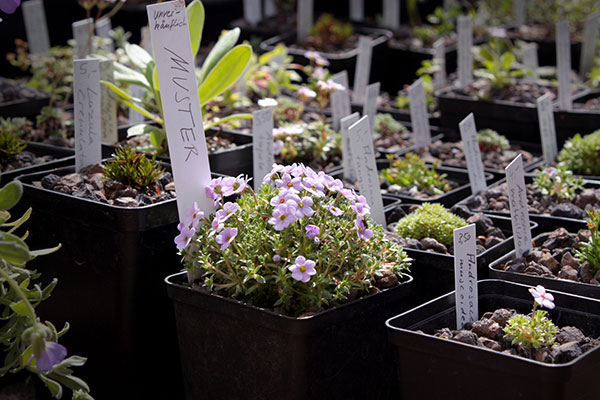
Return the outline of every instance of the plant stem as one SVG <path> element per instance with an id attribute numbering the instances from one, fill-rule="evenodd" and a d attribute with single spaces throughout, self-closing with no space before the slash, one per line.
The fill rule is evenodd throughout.
<path id="1" fill-rule="evenodd" d="M 0 275 L 13 289 L 17 294 L 19 298 L 23 301 L 26 306 L 29 315 L 33 322 L 37 321 L 37 316 L 34 309 L 32 305 L 29 301 L 27 297 L 15 280 L 8 274 L 4 268 L 0 268 Z M 6 266 L 6 262 L 4 260 L 4 266 Z"/>

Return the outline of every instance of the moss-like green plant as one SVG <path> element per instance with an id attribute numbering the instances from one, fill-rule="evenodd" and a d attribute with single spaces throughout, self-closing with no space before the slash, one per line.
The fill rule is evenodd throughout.
<path id="1" fill-rule="evenodd" d="M 447 211 L 442 204 L 434 203 L 425 203 L 416 210 L 399 220 L 395 230 L 400 236 L 419 240 L 425 238 L 432 238 L 447 246 L 452 245 L 453 241 L 453 230 L 467 225 L 466 221 L 460 217 Z"/>
<path id="2" fill-rule="evenodd" d="M 403 187 L 408 187 L 415 186 L 420 191 L 427 190 L 434 194 L 444 194 L 452 189 L 445 178 L 447 174 L 440 174 L 435 169 L 440 165 L 435 162 L 431 168 L 425 165 L 418 155 L 409 152 L 402 158 L 395 159 L 393 154 L 387 156 L 390 163 L 390 167 L 381 171 L 381 177 L 390 185 L 397 185 Z"/>
<path id="3" fill-rule="evenodd" d="M 538 174 L 534 180 L 534 185 L 546 196 L 550 196 L 559 202 L 571 199 L 575 196 L 577 190 L 581 188 L 583 184 L 583 180 L 580 178 L 575 178 L 572 172 L 567 169 L 564 165 L 559 165 L 558 168 L 550 167 L 545 168 Z"/>
<path id="4" fill-rule="evenodd" d="M 26 144 L 20 137 L 26 122 L 25 118 L 9 118 L 5 119 L 0 117 L 0 162 L 6 162 L 13 159 L 26 148 Z"/>
<path id="5" fill-rule="evenodd" d="M 36 120 L 37 128 L 49 135 L 62 135 L 65 128 L 63 121 L 62 113 L 61 109 L 48 106 L 46 106 L 41 109 L 40 115 L 38 115 Z"/>
<path id="6" fill-rule="evenodd" d="M 522 314 L 518 314 L 509 319 L 504 331 L 510 338 L 513 345 L 521 345 L 536 350 L 542 347 L 551 346 L 555 340 L 555 336 L 559 331 L 552 321 L 547 318 L 547 311 L 537 310 L 530 317 Z"/>
<path id="7" fill-rule="evenodd" d="M 408 132 L 408 129 L 401 123 L 397 121 L 393 118 L 391 114 L 386 113 L 384 114 L 376 114 L 375 118 L 374 129 L 376 133 L 380 135 L 385 137 L 393 135 L 397 133 L 401 133 Z"/>
<path id="8" fill-rule="evenodd" d="M 309 44 L 320 50 L 335 47 L 339 47 L 344 45 L 348 39 L 354 32 L 353 27 L 351 23 L 343 23 L 330 14 L 324 13 L 320 17 L 311 28 L 307 40 Z"/>
<path id="9" fill-rule="evenodd" d="M 105 163 L 104 168 L 105 178 L 108 180 L 115 180 L 140 190 L 146 191 L 150 190 L 151 186 L 160 178 L 164 171 L 160 166 L 158 162 L 147 158 L 144 154 L 138 153 L 131 149 L 123 148 L 116 148 L 114 155 L 114 159 Z"/>
<path id="10" fill-rule="evenodd" d="M 577 260 L 582 263 L 589 262 L 595 271 L 600 271 L 600 236 L 598 232 L 600 224 L 600 214 L 595 210 L 588 210 L 588 218 L 587 226 L 591 233 L 589 240 L 586 242 L 581 243 L 580 248 L 575 250 Z"/>
<path id="11" fill-rule="evenodd" d="M 566 142 L 558 156 L 558 160 L 575 174 L 590 175 L 600 175 L 600 130 L 596 131 L 583 137 L 579 134 L 577 134 Z"/>
<path id="12" fill-rule="evenodd" d="M 477 134 L 477 138 L 481 151 L 486 152 L 493 152 L 505 150 L 509 149 L 509 142 L 505 137 L 494 130 L 490 129 L 482 129 Z"/>

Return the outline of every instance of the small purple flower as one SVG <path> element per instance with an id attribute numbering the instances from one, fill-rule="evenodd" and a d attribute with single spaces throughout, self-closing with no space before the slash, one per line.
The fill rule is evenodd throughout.
<path id="1" fill-rule="evenodd" d="M 194 228 L 197 228 L 201 219 L 204 217 L 204 212 L 203 212 L 198 209 L 198 205 L 197 202 L 194 202 L 192 208 L 191 208 L 186 211 L 186 215 L 185 224 Z"/>
<path id="2" fill-rule="evenodd" d="M 196 229 L 192 227 L 187 226 L 183 226 L 181 230 L 179 235 L 175 237 L 174 241 L 176 245 L 178 250 L 182 250 L 186 248 L 189 244 L 192 238 L 196 232 Z"/>
<path id="3" fill-rule="evenodd" d="M 298 97 L 303 100 L 307 100 L 311 99 L 316 98 L 317 94 L 316 92 L 309 88 L 305 87 L 301 87 L 297 92 Z"/>
<path id="4" fill-rule="evenodd" d="M 217 235 L 215 239 L 217 243 L 221 245 L 221 250 L 224 250 L 228 248 L 231 243 L 235 238 L 237 235 L 237 228 L 233 228 L 229 227 L 225 228 L 222 232 Z"/>
<path id="5" fill-rule="evenodd" d="M 343 189 L 339 189 L 337 192 L 343 195 L 348 201 L 352 202 L 356 201 L 357 197 L 356 193 L 352 190 L 351 189 L 341 188 Z"/>
<path id="6" fill-rule="evenodd" d="M 370 229 L 369 230 L 366 223 L 362 218 L 358 217 L 355 221 L 355 225 L 357 229 L 357 232 L 359 239 L 366 240 L 370 239 L 372 237 L 373 233 Z"/>
<path id="7" fill-rule="evenodd" d="M 298 201 L 296 201 L 297 205 L 297 209 L 296 216 L 299 218 L 307 217 L 311 217 L 314 213 L 314 211 L 311 207 L 314 205 L 313 201 L 311 197 L 306 196 L 301 199 L 298 199 Z"/>
<path id="8" fill-rule="evenodd" d="M 292 273 L 292 278 L 298 281 L 301 281 L 305 283 L 309 281 L 311 276 L 316 275 L 315 265 L 315 261 L 304 259 L 306 258 L 302 256 L 297 256 L 294 265 L 287 267 Z"/>
<path id="9" fill-rule="evenodd" d="M 320 66 L 316 66 L 312 75 L 314 75 L 312 76 L 318 80 L 322 80 L 325 79 L 326 73 L 325 69 Z"/>
<path id="10" fill-rule="evenodd" d="M 327 210 L 329 210 L 331 214 L 337 217 L 342 215 L 343 213 L 344 215 L 344 211 L 336 207 L 332 204 L 329 204 L 324 206 Z"/>
<path id="11" fill-rule="evenodd" d="M 228 202 L 223 205 L 223 207 L 221 210 L 217 211 L 215 220 L 216 219 L 217 219 L 221 222 L 225 222 L 230 217 L 237 211 L 238 211 L 240 207 L 237 203 Z"/>
<path id="12" fill-rule="evenodd" d="M 296 209 L 293 202 L 286 201 L 286 203 L 278 206 L 274 209 L 272 216 L 268 221 L 269 224 L 274 225 L 274 230 L 281 231 L 297 220 L 296 215 Z"/>
<path id="13" fill-rule="evenodd" d="M 242 174 L 240 174 L 233 180 L 232 187 L 233 192 L 231 193 L 235 194 L 243 192 L 248 185 L 249 178 L 244 178 Z"/>
<path id="14" fill-rule="evenodd" d="M 546 289 L 541 285 L 539 285 L 535 288 L 529 288 L 529 292 L 531 293 L 534 298 L 535 302 L 539 304 L 540 306 L 545 307 L 549 309 L 554 309 L 555 307 L 553 294 L 546 292 Z"/>
<path id="15" fill-rule="evenodd" d="M 234 187 L 233 187 L 236 181 L 236 178 L 232 177 L 226 177 L 222 179 L 222 185 L 221 183 L 222 188 L 222 192 L 223 196 L 227 197 L 233 195 L 234 193 Z"/>
<path id="16" fill-rule="evenodd" d="M 301 178 L 292 178 L 289 174 L 285 173 L 282 177 L 282 178 L 275 181 L 275 185 L 280 188 L 283 188 L 287 190 L 293 190 L 300 191 L 303 189 L 302 180 Z"/>
<path id="17" fill-rule="evenodd" d="M 0 0 L 0 10 L 8 14 L 13 14 L 20 5 L 21 4 L 21 0 Z"/>
<path id="18" fill-rule="evenodd" d="M 222 185 L 223 178 L 214 178 L 216 179 L 212 179 L 208 186 L 206 188 L 206 194 L 212 199 L 216 201 L 221 199 L 223 194 L 223 190 Z"/>
<path id="19" fill-rule="evenodd" d="M 363 217 L 370 214 L 370 210 L 369 206 L 359 202 L 352 204 L 351 208 L 356 212 L 357 216 L 362 218 Z"/>
<path id="20" fill-rule="evenodd" d="M 272 259 L 273 259 L 274 262 L 279 262 L 281 259 L 280 255 L 276 254 L 275 254 Z"/>
<path id="21" fill-rule="evenodd" d="M 324 185 L 316 178 L 312 178 L 308 177 L 304 179 L 302 183 L 305 190 L 314 195 L 318 197 L 323 197 L 325 196 L 324 189 Z"/>
<path id="22" fill-rule="evenodd" d="M 305 53 L 305 57 L 310 60 L 312 61 L 314 60 L 317 65 L 324 66 L 329 66 L 329 61 L 318 52 L 316 51 L 309 51 Z"/>
<path id="23" fill-rule="evenodd" d="M 285 204 L 287 200 L 292 199 L 294 195 L 294 191 L 290 191 L 283 188 L 281 190 L 280 188 L 278 195 L 277 195 L 270 199 L 270 203 L 273 207 L 277 207 L 278 205 Z"/>
<path id="24" fill-rule="evenodd" d="M 44 342 L 43 349 L 39 356 L 36 360 L 36 368 L 41 372 L 48 372 L 52 370 L 54 366 L 61 363 L 65 358 L 67 354 L 67 349 L 62 345 L 58 343 L 54 342 Z M 29 362 L 34 358 L 33 354 L 28 361 Z"/>
<path id="25" fill-rule="evenodd" d="M 549 177 L 549 178 L 553 178 L 556 174 L 558 171 L 556 168 L 552 167 L 548 167 L 541 171 Z"/>
<path id="26" fill-rule="evenodd" d="M 211 224 L 211 228 L 212 228 L 209 234 L 209 236 L 213 236 L 215 234 L 223 230 L 224 228 L 224 223 L 215 216 Z"/>
<path id="27" fill-rule="evenodd" d="M 311 240 L 315 239 L 320 233 L 320 228 L 314 225 L 310 225 L 310 224 L 306 226 L 306 233 L 307 237 Z"/>
<path id="28" fill-rule="evenodd" d="M 273 147 L 274 155 L 279 155 L 284 147 L 284 142 L 281 140 L 275 140 L 273 144 Z"/>

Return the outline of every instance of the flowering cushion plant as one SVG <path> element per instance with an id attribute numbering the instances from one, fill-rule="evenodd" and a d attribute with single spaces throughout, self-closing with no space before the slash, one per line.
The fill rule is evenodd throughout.
<path id="1" fill-rule="evenodd" d="M 194 207 L 179 226 L 180 233 L 175 239 L 185 266 L 193 275 L 201 277 L 203 287 L 226 296 L 288 315 L 297 316 L 327 308 L 358 295 L 376 292 L 377 283 L 384 277 L 391 278 L 408 268 L 410 260 L 399 246 L 386 240 L 382 228 L 371 223 L 369 207 L 364 197 L 344 188 L 342 182 L 321 172 L 317 173 L 300 163 L 287 166 L 274 165 L 258 192 L 254 192 L 243 177 L 216 178 L 205 190 L 215 201 L 217 212 L 207 217 Z M 238 195 L 237 201 L 228 201 L 227 196 Z"/>

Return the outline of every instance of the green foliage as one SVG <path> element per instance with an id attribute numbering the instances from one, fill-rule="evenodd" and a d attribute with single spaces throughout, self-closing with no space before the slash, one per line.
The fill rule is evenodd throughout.
<path id="1" fill-rule="evenodd" d="M 588 217 L 587 226 L 591 233 L 589 241 L 580 243 L 580 248 L 575 250 L 577 260 L 581 263 L 589 262 L 595 271 L 600 271 L 600 236 L 598 232 L 600 224 L 600 215 L 596 209 L 588 210 Z"/>
<path id="2" fill-rule="evenodd" d="M 581 178 L 575 178 L 570 170 L 567 169 L 565 165 L 559 164 L 558 168 L 548 167 L 544 169 L 538 174 L 534 180 L 534 185 L 546 196 L 550 196 L 558 201 L 565 201 L 574 198 L 576 191 L 582 188 L 583 182 Z"/>
<path id="3" fill-rule="evenodd" d="M 354 29 L 352 23 L 343 23 L 330 14 L 324 12 L 309 30 L 309 37 L 307 38 L 307 42 L 318 50 L 343 47 L 350 36 L 354 33 Z"/>
<path id="4" fill-rule="evenodd" d="M 14 181 L 0 189 L 0 313 L 3 322 L 0 331 L 0 341 L 3 347 L 4 360 L 0 367 L 0 376 L 25 370 L 37 375 L 44 383 L 55 398 L 61 398 L 63 391 L 62 384 L 72 390 L 74 398 L 92 399 L 88 385 L 82 380 L 72 375 L 74 366 L 81 366 L 86 362 L 85 358 L 74 356 L 56 362 L 49 371 L 43 372 L 37 369 L 37 360 L 51 342 L 56 343 L 69 329 L 68 322 L 59 332 L 51 322 L 41 323 L 34 308 L 49 297 L 57 284 L 57 280 L 53 279 L 46 287 L 37 282 L 41 275 L 35 271 L 27 269 L 25 264 L 33 258 L 54 252 L 59 249 L 60 245 L 54 248 L 34 251 L 29 249 L 24 240 L 27 234 L 20 238 L 15 233 L 31 216 L 31 208 L 19 219 L 9 222 L 11 216 L 8 210 L 18 203 L 22 194 L 22 187 L 20 181 Z"/>
<path id="5" fill-rule="evenodd" d="M 548 27 L 551 34 L 554 35 L 555 24 L 562 20 L 568 20 L 571 30 L 577 32 L 582 30 L 584 21 L 587 16 L 599 10 L 597 1 L 593 0 L 531 0 L 528 4 L 528 14 L 531 19 Z"/>
<path id="6" fill-rule="evenodd" d="M 219 195 L 215 200 L 221 205 L 215 214 L 206 217 L 192 230 L 191 241 L 181 251 L 185 267 L 202 281 L 204 287 L 228 297 L 294 317 L 334 306 L 345 300 L 353 290 L 363 296 L 371 293 L 375 280 L 384 270 L 399 273 L 408 268 L 409 259 L 398 245 L 385 239 L 383 229 L 372 221 L 368 215 L 363 217 L 363 231 L 373 234 L 365 238 L 358 237 L 357 214 L 352 208 L 359 200 L 357 196 L 350 200 L 336 190 L 324 189 L 322 197 L 303 189 L 297 193 L 308 208 L 308 198 L 312 199 L 310 207 L 314 212 L 309 216 L 295 218 L 279 230 L 270 222 L 278 204 L 278 196 L 284 193 L 274 185 L 264 183 L 256 194 L 248 185 L 241 183 L 239 197 L 235 203 L 239 209 Z M 320 179 L 313 170 L 300 166 L 284 174 L 277 165 L 270 176 L 274 181 L 287 176 L 308 182 L 311 178 Z M 300 256 L 314 263 L 315 274 L 304 281 L 293 277 L 290 268 L 297 263 Z M 237 229 L 236 233 L 228 233 L 232 239 L 225 247 L 218 242 L 219 234 L 213 231 L 213 223 L 225 209 L 230 210 L 222 223 L 227 230 Z M 306 233 L 310 224 L 320 231 L 309 238 Z M 333 206 L 344 213 L 336 216 L 327 208 Z M 210 187 L 221 186 L 225 186 L 225 181 L 214 180 Z M 343 184 L 338 179 L 339 189 Z"/>
<path id="7" fill-rule="evenodd" d="M 131 149 L 118 147 L 115 151 L 114 156 L 114 160 L 107 161 L 104 166 L 104 172 L 106 180 L 115 180 L 140 190 L 146 191 L 150 190 L 152 185 L 157 181 L 164 172 L 159 163 L 146 157 L 144 154 L 138 153 Z"/>
<path id="8" fill-rule="evenodd" d="M 433 13 L 427 16 L 427 21 L 430 25 L 413 26 L 413 33 L 425 46 L 429 47 L 439 38 L 451 34 L 455 31 L 454 22 L 460 13 L 460 6 L 454 3 L 447 12 L 441 7 L 436 7 Z"/>
<path id="9" fill-rule="evenodd" d="M 437 102 L 435 96 L 435 90 L 433 78 L 433 74 L 440 69 L 440 61 L 436 59 L 437 60 L 423 60 L 421 64 L 422 66 L 417 71 L 417 76 L 423 79 L 423 83 L 427 108 L 429 112 L 434 112 L 437 108 Z M 410 101 L 407 90 L 402 90 L 396 98 L 395 107 L 399 109 L 408 110 L 410 106 Z"/>
<path id="10" fill-rule="evenodd" d="M 63 135 L 65 127 L 63 120 L 62 110 L 58 108 L 54 108 L 50 106 L 46 106 L 41 109 L 40 113 L 37 117 L 36 122 L 37 128 L 43 131 L 48 135 Z"/>
<path id="11" fill-rule="evenodd" d="M 596 131 L 583 137 L 578 133 L 572 138 L 567 140 L 558 156 L 559 162 L 563 164 L 575 174 L 590 175 L 600 175 L 600 130 Z"/>
<path id="12" fill-rule="evenodd" d="M 7 162 L 13 159 L 26 148 L 26 144 L 20 137 L 22 134 L 23 127 L 26 121 L 25 118 L 9 118 L 5 119 L 0 116 L 0 162 Z"/>
<path id="13" fill-rule="evenodd" d="M 504 331 L 511 340 L 513 345 L 520 345 L 531 349 L 536 350 L 542 347 L 548 347 L 555 343 L 555 337 L 558 333 L 558 329 L 547 316 L 547 312 L 540 310 L 534 310 L 531 316 L 521 314 L 517 314 L 510 318 L 505 326 Z"/>
<path id="14" fill-rule="evenodd" d="M 515 83 L 515 78 L 519 78 L 524 76 L 525 72 L 517 62 L 514 54 L 511 45 L 507 45 L 507 41 L 495 38 L 484 45 L 476 49 L 475 58 L 482 67 L 474 70 L 474 75 L 480 78 L 486 79 L 489 83 L 492 90 L 498 90 L 503 89 Z M 484 98 L 490 95 L 488 94 L 483 96 Z"/>
<path id="15" fill-rule="evenodd" d="M 411 238 L 419 240 L 425 238 L 432 238 L 447 246 L 453 245 L 453 230 L 467 225 L 466 221 L 460 217 L 447 211 L 442 204 L 434 203 L 425 203 L 408 215 L 399 220 L 396 227 L 396 233 L 401 236 L 407 238 Z"/>
<path id="16" fill-rule="evenodd" d="M 440 165 L 435 163 L 429 169 L 417 154 L 409 152 L 402 157 L 394 160 L 394 155 L 387 155 L 391 167 L 381 170 L 381 177 L 390 185 L 397 185 L 403 187 L 415 187 L 420 191 L 426 190 L 434 194 L 444 194 L 452 189 L 445 178 L 446 174 L 440 174 L 435 169 Z"/>
<path id="17" fill-rule="evenodd" d="M 267 97 L 273 98 L 279 96 L 285 88 L 285 90 L 296 91 L 299 87 L 298 83 L 302 81 L 301 77 L 290 65 L 293 59 L 288 54 L 286 47 L 280 43 L 271 51 L 263 54 L 258 57 L 253 54 L 250 60 L 244 79 L 247 91 L 250 97 L 255 97 L 259 99 Z"/>
<path id="18" fill-rule="evenodd" d="M 307 164 L 315 164 L 323 165 L 336 156 L 341 156 L 341 135 L 333 130 L 330 125 L 320 121 L 314 121 L 308 124 L 284 125 L 274 131 L 274 139 L 283 141 L 283 146 L 280 155 L 283 164 L 290 164 L 299 162 Z"/>
<path id="19" fill-rule="evenodd" d="M 277 97 L 277 105 L 274 110 L 274 119 L 280 123 L 295 123 L 299 121 L 301 117 L 304 110 L 303 104 L 293 98 L 285 96 Z"/>
<path id="20" fill-rule="evenodd" d="M 378 113 L 375 117 L 374 128 L 375 132 L 380 135 L 384 137 L 391 136 L 395 134 L 400 133 L 408 132 L 408 129 L 401 123 L 395 120 L 391 114 L 385 113 Z"/>
<path id="21" fill-rule="evenodd" d="M 482 129 L 477 134 L 477 138 L 481 151 L 486 152 L 499 152 L 510 148 L 509 143 L 505 136 L 501 135 L 494 130 L 490 129 Z"/>

